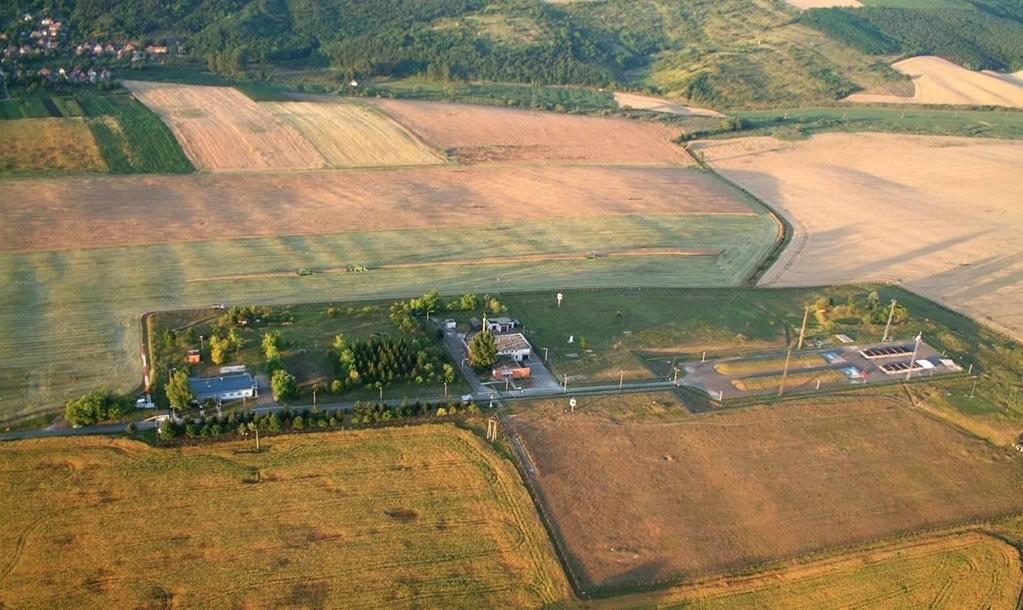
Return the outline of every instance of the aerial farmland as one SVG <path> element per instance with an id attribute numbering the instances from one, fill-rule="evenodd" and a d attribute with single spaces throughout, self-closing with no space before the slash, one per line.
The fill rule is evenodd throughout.
<path id="1" fill-rule="evenodd" d="M 540 288 L 534 273 L 542 274 L 544 286 L 610 286 L 624 281 L 676 286 L 735 285 L 743 282 L 782 237 L 782 225 L 760 206 L 724 182 L 696 168 L 686 152 L 671 142 L 671 129 L 616 119 L 550 116 L 513 110 L 393 102 L 375 108 L 356 105 L 340 115 L 323 102 L 240 103 L 297 141 L 300 133 L 282 117 L 286 109 L 306 121 L 348 121 L 384 149 L 393 149 L 395 133 L 431 167 L 406 167 L 412 159 L 391 158 L 393 169 L 268 173 L 221 172 L 236 163 L 247 164 L 247 172 L 272 169 L 258 158 L 239 158 L 224 166 L 219 152 L 202 152 L 192 132 L 219 146 L 228 146 L 231 130 L 246 129 L 238 113 L 196 115 L 177 106 L 224 108 L 211 100 L 246 98 L 236 91 L 190 86 L 180 96 L 164 87 L 131 84 L 158 113 L 185 113 L 169 123 L 198 169 L 214 171 L 184 176 L 93 177 L 0 182 L 9 222 L 3 224 L 9 320 L 20 319 L 0 341 L 0 353 L 21 355 L 1 376 L 0 403 L 20 417 L 61 404 L 81 383 L 107 383 L 126 390 L 139 381 L 139 316 L 146 311 L 222 303 L 282 302 L 396 296 L 429 290 L 442 280 L 451 291 Z M 260 128 L 257 142 L 230 150 L 259 150 L 271 131 Z M 433 132 L 426 128 L 424 111 L 445 118 Z M 69 317 L 59 331 L 43 321 L 52 316 Z M 368 274 L 344 273 L 349 265 L 366 266 Z M 389 128 L 365 131 L 367 117 Z M 477 250 L 480 236 L 488 246 L 482 254 Z M 541 198 L 551 198 L 555 205 L 536 205 Z M 41 292 L 34 278 L 48 277 Z M 73 367 L 57 366 L 57 354 Z"/>
<path id="2" fill-rule="evenodd" d="M 392 608 L 1021 609 L 1023 595 L 1023 111 L 1023 8 L 1012 0 L 717 0 L 713 2 L 492 0 L 105 2 L 0 2 L 0 523 L 0 608 Z"/>

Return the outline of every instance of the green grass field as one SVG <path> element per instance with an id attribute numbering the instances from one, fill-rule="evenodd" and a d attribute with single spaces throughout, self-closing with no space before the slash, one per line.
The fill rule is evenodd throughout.
<path id="1" fill-rule="evenodd" d="M 783 109 L 764 111 L 742 111 L 735 114 L 743 120 L 743 130 L 721 133 L 723 137 L 771 135 L 783 138 L 800 138 L 823 132 L 858 132 L 873 131 L 918 134 L 1023 139 L 1023 112 L 1012 110 L 960 110 L 954 109 L 858 107 L 804 108 Z"/>
<path id="2" fill-rule="evenodd" d="M 4 443 L 0 454 L 0 602 L 6 607 L 31 608 L 76 607 L 142 608 L 147 607 L 403 608 L 440 604 L 449 608 L 540 607 L 565 600 L 570 594 L 550 544 L 513 466 L 469 432 L 451 426 L 425 425 L 416 427 L 283 436 L 263 439 L 263 451 L 255 454 L 251 440 L 195 447 L 155 448 L 133 441 L 95 437 Z"/>
<path id="3" fill-rule="evenodd" d="M 195 170 L 169 129 L 155 114 L 128 94 L 122 92 L 112 93 L 83 92 L 73 95 L 36 95 L 0 102 L 0 119 L 12 120 L 43 117 L 86 117 L 86 122 L 98 146 L 108 171 L 112 173 L 189 173 Z M 57 163 L 37 168 L 40 171 L 66 169 Z"/>
<path id="4" fill-rule="evenodd" d="M 6 255 L 0 257 L 0 326 L 6 330 L 0 336 L 0 417 L 12 417 L 55 408 L 69 398 L 101 385 L 124 391 L 141 384 L 139 316 L 146 311 L 206 307 L 215 304 L 267 304 L 406 297 L 438 288 L 447 294 L 619 286 L 706 286 L 740 284 L 772 245 L 776 228 L 768 216 L 684 216 L 601 218 L 480 228 L 468 233 L 463 229 L 412 230 L 325 236 L 287 237 Z M 542 254 L 639 247 L 695 247 L 725 250 L 720 256 L 609 256 L 592 259 L 542 260 Z M 477 265 L 481 244 L 488 244 L 488 254 L 539 258 Z M 366 265 L 366 273 L 344 273 L 345 265 Z M 298 269 L 315 270 L 312 276 L 298 276 Z"/>
<path id="5" fill-rule="evenodd" d="M 618 109 L 612 93 L 587 87 L 547 86 L 507 83 L 473 83 L 436 81 L 422 78 L 406 78 L 393 80 L 382 80 L 373 82 L 369 91 L 370 96 L 378 92 L 404 98 L 434 100 L 452 100 L 464 103 L 529 108 L 563 112 L 567 111 L 589 113 L 610 112 Z"/>

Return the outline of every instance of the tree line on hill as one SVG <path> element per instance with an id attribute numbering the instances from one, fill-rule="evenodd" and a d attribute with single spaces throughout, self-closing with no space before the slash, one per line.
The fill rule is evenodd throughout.
<path id="1" fill-rule="evenodd" d="M 541 2 L 477 0 L 230 0 L 166 0 L 162 2 L 126 0 L 15 0 L 0 7 L 0 23 L 15 23 L 23 14 L 43 11 L 67 21 L 74 37 L 112 39 L 139 39 L 152 36 L 185 38 L 189 55 L 205 59 L 212 70 L 237 75 L 249 62 L 330 65 L 349 76 L 430 74 L 453 78 L 528 82 L 606 84 L 614 79 L 615 50 L 574 22 L 564 10 Z M 487 20 L 525 20 L 533 24 L 536 35 L 514 40 L 488 31 Z"/>
<path id="2" fill-rule="evenodd" d="M 909 9 L 888 7 L 822 8 L 808 10 L 801 15 L 800 21 L 825 33 L 839 41 L 868 54 L 935 55 L 973 70 L 989 69 L 1004 71 L 1013 71 L 1023 68 L 1023 3 L 998 0 L 973 0 L 974 8 Z"/>

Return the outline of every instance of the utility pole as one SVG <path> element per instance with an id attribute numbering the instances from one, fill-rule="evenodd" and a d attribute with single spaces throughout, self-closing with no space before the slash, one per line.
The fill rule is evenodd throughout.
<path id="1" fill-rule="evenodd" d="M 314 409 L 315 409 L 317 405 L 316 393 L 316 389 L 317 388 L 313 387 L 312 392 L 313 401 L 313 405 Z"/>
<path id="2" fill-rule="evenodd" d="M 563 389 L 564 393 L 567 393 L 568 380 L 568 376 L 566 373 L 564 376 L 564 382 Z"/>
<path id="3" fill-rule="evenodd" d="M 674 367 L 674 372 L 673 385 L 676 386 L 678 385 L 678 375 L 679 371 L 678 367 Z"/>
<path id="4" fill-rule="evenodd" d="M 915 342 L 914 349 L 911 357 L 909 369 L 907 370 L 906 381 L 910 380 L 915 364 L 919 346 L 922 340 L 922 331 L 917 336 Z"/>
<path id="5" fill-rule="evenodd" d="M 547 364 L 548 360 L 548 348 L 546 347 L 544 347 L 544 363 Z"/>
<path id="6" fill-rule="evenodd" d="M 801 327 L 798 343 L 796 350 L 801 350 L 804 342 L 805 334 L 808 318 L 809 310 L 810 310 L 809 306 L 804 306 L 804 314 Z"/>
<path id="7" fill-rule="evenodd" d="M 487 420 L 487 435 L 486 437 L 488 441 L 496 442 L 498 433 L 498 420 L 492 418 Z"/>
<path id="8" fill-rule="evenodd" d="M 624 371 L 620 371 L 620 378 L 619 389 L 620 391 L 623 387 L 624 375 Z"/>
<path id="9" fill-rule="evenodd" d="M 885 343 L 889 341 L 889 337 L 891 325 L 893 320 L 894 311 L 896 303 L 896 299 L 892 299 L 890 307 L 890 310 L 885 329 L 883 337 L 882 342 Z"/>
<path id="10" fill-rule="evenodd" d="M 778 398 L 782 397 L 783 395 L 786 378 L 792 352 L 791 347 L 787 353 L 786 359 L 784 365 L 782 377 L 779 387 Z"/>

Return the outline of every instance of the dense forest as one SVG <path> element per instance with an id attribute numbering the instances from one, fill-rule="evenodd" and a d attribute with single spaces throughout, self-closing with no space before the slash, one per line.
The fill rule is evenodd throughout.
<path id="1" fill-rule="evenodd" d="M 404 75 L 430 72 L 447 78 L 531 82 L 604 84 L 614 80 L 613 55 L 577 26 L 568 15 L 554 7 L 533 0 L 489 2 L 485 0 L 221 0 L 69 0 L 26 1 L 15 0 L 0 7 L 0 20 L 8 24 L 24 13 L 66 18 L 76 37 L 83 39 L 146 39 L 185 38 L 190 55 L 207 59 L 214 69 L 253 62 L 331 65 L 346 75 Z"/>
<path id="2" fill-rule="evenodd" d="M 971 8 L 908 9 L 883 7 L 811 9 L 802 15 L 801 21 L 856 49 L 869 54 L 936 55 L 973 70 L 985 69 L 1014 71 L 1023 68 L 1023 4 L 1004 0 L 976 0 Z"/>

